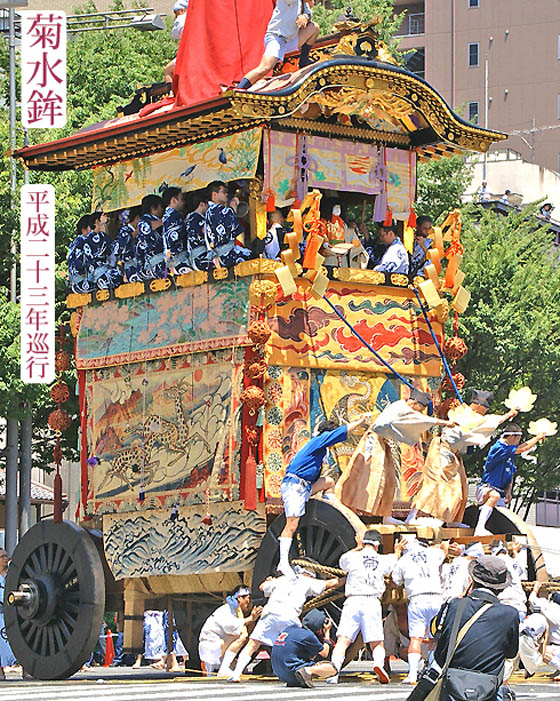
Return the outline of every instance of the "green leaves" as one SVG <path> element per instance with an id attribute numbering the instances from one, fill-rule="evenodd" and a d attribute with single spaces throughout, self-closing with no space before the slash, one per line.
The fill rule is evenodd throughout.
<path id="1" fill-rule="evenodd" d="M 462 266 L 466 276 L 464 283 L 472 295 L 468 310 L 461 319 L 460 332 L 469 346 L 469 353 L 459 364 L 459 370 L 465 374 L 471 388 L 490 389 L 496 393 L 495 412 L 505 411 L 503 403 L 510 389 L 528 385 L 539 396 L 531 416 L 519 415 L 515 421 L 525 426 L 530 420 L 544 417 L 555 419 L 560 409 L 559 385 L 560 381 L 560 269 L 557 250 L 552 243 L 553 237 L 546 227 L 538 228 L 539 220 L 534 216 L 537 206 L 527 207 L 521 212 L 511 212 L 507 218 L 471 205 L 464 209 L 462 238 L 465 245 L 465 254 Z M 516 489 L 520 495 L 518 507 L 524 506 L 542 490 L 558 485 L 558 437 L 552 437 L 537 449 L 538 465 L 518 458 L 516 462 L 519 470 Z M 479 474 L 484 461 L 478 451 L 467 463 L 471 474 Z"/>

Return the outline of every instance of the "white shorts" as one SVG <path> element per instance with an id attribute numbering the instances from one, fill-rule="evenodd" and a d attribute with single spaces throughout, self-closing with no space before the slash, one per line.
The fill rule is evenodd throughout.
<path id="1" fill-rule="evenodd" d="M 383 641 L 384 637 L 381 605 L 379 599 L 374 596 L 351 596 L 346 599 L 343 607 L 336 636 L 349 638 L 353 643 L 360 631 L 364 643 Z"/>
<path id="2" fill-rule="evenodd" d="M 209 640 L 207 641 L 200 641 L 198 649 L 199 653 L 199 658 L 207 665 L 218 666 L 221 664 L 222 656 L 222 641 L 215 640 Z"/>
<path id="3" fill-rule="evenodd" d="M 273 613 L 269 613 L 259 619 L 250 637 L 250 638 L 268 646 L 272 647 L 280 634 L 286 630 L 289 626 L 294 625 L 301 626 L 299 619 L 291 620 Z"/>
<path id="4" fill-rule="evenodd" d="M 281 495 L 284 506 L 284 510 L 286 517 L 295 517 L 299 518 L 304 516 L 306 504 L 309 499 L 311 492 L 311 485 L 301 480 L 290 478 L 288 474 L 281 483 Z"/>
<path id="5" fill-rule="evenodd" d="M 438 613 L 443 603 L 443 598 L 439 595 L 420 595 L 413 596 L 408 605 L 408 617 L 409 637 L 424 638 L 427 634 L 430 638 L 429 630 L 430 624 L 433 619 Z"/>
<path id="6" fill-rule="evenodd" d="M 491 486 L 484 484 L 479 484 L 476 489 L 476 498 L 479 505 L 482 505 L 486 496 L 488 492 L 494 490 Z M 506 506 L 505 499 L 504 497 L 500 497 L 499 502 L 498 500 L 497 506 L 504 507 Z M 498 491 L 497 489 L 493 491 Z"/>
<path id="7" fill-rule="evenodd" d="M 297 51 L 298 47 L 298 35 L 288 41 L 283 37 L 279 35 L 270 33 L 266 33 L 264 39 L 265 50 L 263 55 L 277 58 L 280 62 L 284 59 L 285 54 L 293 51 Z"/>

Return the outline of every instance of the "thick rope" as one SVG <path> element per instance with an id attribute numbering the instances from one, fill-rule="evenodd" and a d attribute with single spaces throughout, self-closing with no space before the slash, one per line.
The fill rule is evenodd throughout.
<path id="1" fill-rule="evenodd" d="M 394 375 L 402 382 L 407 385 L 410 389 L 414 389 L 414 386 L 406 379 L 395 370 L 391 366 L 389 363 L 384 360 L 381 356 L 353 327 L 325 295 L 323 295 L 323 298 L 337 315 L 349 329 L 361 342 L 367 349 L 371 351 L 378 360 Z"/>
<path id="2" fill-rule="evenodd" d="M 318 597 L 309 600 L 305 605 L 302 611 L 304 615 L 309 611 L 315 608 L 321 607 L 340 599 L 344 598 L 345 594 L 340 591 L 334 591 L 331 589 L 324 594 Z M 332 592 L 326 597 L 327 592 Z"/>
<path id="3" fill-rule="evenodd" d="M 313 571 L 333 577 L 345 577 L 347 573 L 343 570 L 338 568 L 322 565 L 303 558 L 291 559 L 291 564 L 300 566 Z"/>
<path id="4" fill-rule="evenodd" d="M 463 405 L 464 402 L 454 380 L 450 369 L 444 354 L 438 341 L 432 326 L 418 292 L 415 286 L 413 289 L 418 301 L 421 310 L 429 329 L 435 344 L 442 359 L 446 373 L 453 387 L 457 397 Z"/>

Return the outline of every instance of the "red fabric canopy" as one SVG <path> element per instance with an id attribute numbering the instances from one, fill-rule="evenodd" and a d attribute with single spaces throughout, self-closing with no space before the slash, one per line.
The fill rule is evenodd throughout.
<path id="1" fill-rule="evenodd" d="M 190 0 L 184 27 L 177 54 L 173 85 L 176 106 L 188 105 L 215 97 L 221 93 L 220 85 L 231 85 L 233 81 L 238 81 L 249 71 L 259 64 L 264 50 L 263 39 L 274 5 L 273 0 Z"/>

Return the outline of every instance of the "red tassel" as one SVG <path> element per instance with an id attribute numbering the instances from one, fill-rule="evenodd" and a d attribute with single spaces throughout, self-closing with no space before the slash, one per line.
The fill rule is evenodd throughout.
<path id="1" fill-rule="evenodd" d="M 411 206 L 407 223 L 410 228 L 415 229 L 416 227 L 417 220 L 417 216 L 415 210 Z"/>
<path id="2" fill-rule="evenodd" d="M 275 198 L 274 193 L 270 190 L 268 194 L 267 200 L 266 203 L 266 212 L 269 213 L 274 212 L 276 208 L 275 202 Z"/>
<path id="3" fill-rule="evenodd" d="M 244 507 L 247 510 L 256 510 L 257 504 L 256 476 L 257 468 L 256 461 L 251 447 L 245 463 L 245 470 Z"/>
<path id="4" fill-rule="evenodd" d="M 301 201 L 300 199 L 296 197 L 294 200 L 292 207 L 294 209 L 300 209 L 301 205 Z"/>
<path id="5" fill-rule="evenodd" d="M 383 221 L 384 226 L 391 226 L 393 221 L 392 213 L 392 209 L 391 207 L 387 207 L 386 214 L 384 222 Z"/>

